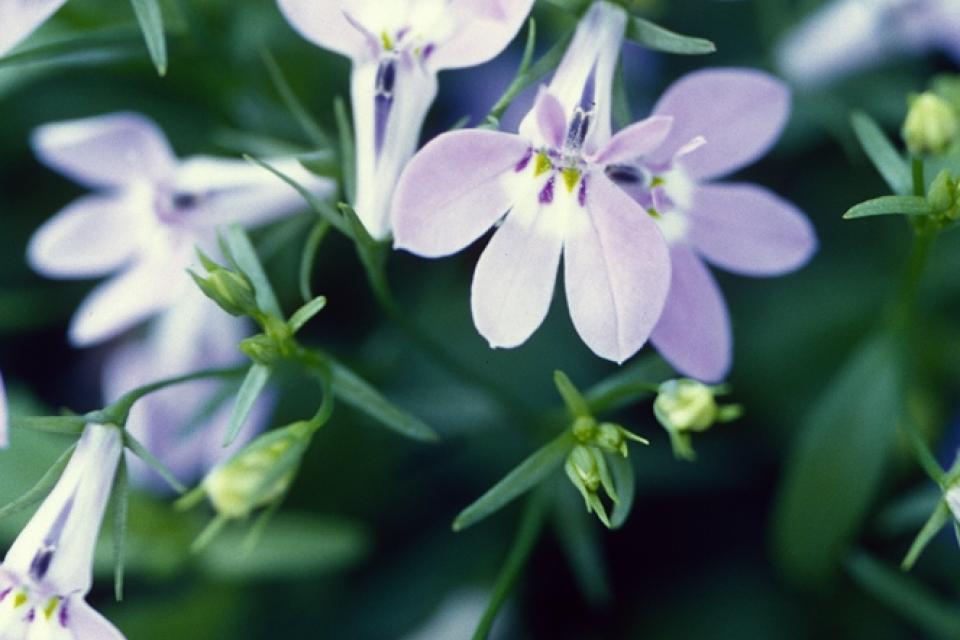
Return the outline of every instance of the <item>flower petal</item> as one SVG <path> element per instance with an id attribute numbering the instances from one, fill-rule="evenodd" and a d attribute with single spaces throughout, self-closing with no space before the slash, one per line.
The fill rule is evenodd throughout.
<path id="1" fill-rule="evenodd" d="M 563 229 L 558 225 L 557 216 L 564 213 L 557 202 L 547 205 L 539 204 L 535 192 L 518 199 L 502 225 L 495 233 L 481 256 L 475 271 L 472 285 L 471 306 L 476 327 L 493 348 L 518 346 L 527 340 L 543 321 L 547 313 L 553 296 L 563 241 Z"/>
<path id="2" fill-rule="evenodd" d="M 74 640 L 126 640 L 124 635 L 111 623 L 80 598 L 70 600 L 68 613 L 69 629 L 72 633 Z"/>
<path id="3" fill-rule="evenodd" d="M 89 187 L 120 186 L 139 180 L 157 181 L 165 177 L 173 170 L 176 160 L 167 140 L 155 123 L 139 114 L 129 113 L 117 113 L 95 117 L 44 125 L 33 131 L 32 142 L 36 154 L 43 163 L 81 184 Z"/>
<path id="4" fill-rule="evenodd" d="M 101 276 L 116 270 L 133 257 L 144 237 L 155 224 L 148 203 L 133 194 L 119 195 L 102 195 L 94 194 L 79 198 L 59 212 L 36 231 L 28 244 L 27 256 L 31 267 L 40 274 L 52 278 L 85 278 Z"/>
<path id="5" fill-rule="evenodd" d="M 671 129 L 673 121 L 672 116 L 652 116 L 646 119 L 631 125 L 615 134 L 597 155 L 595 162 L 602 165 L 617 164 L 635 160 L 653 151 L 663 143 Z"/>
<path id="6" fill-rule="evenodd" d="M 799 268 L 811 258 L 817 247 L 815 231 L 807 218 L 796 206 L 760 186 L 748 184 L 699 185 L 695 190 L 690 216 L 689 240 L 703 257 L 716 266 L 732 272 L 756 276 L 779 275 Z"/>
<path id="7" fill-rule="evenodd" d="M 170 190 L 170 215 L 179 222 L 191 227 L 207 229 L 237 223 L 247 226 L 257 226 L 304 209 L 307 205 L 297 191 L 264 169 L 243 160 L 197 156 L 183 161 L 176 170 Z M 315 176 L 294 159 L 269 160 L 270 165 L 289 177 L 321 199 L 329 197 L 335 188 L 333 181 Z"/>
<path id="8" fill-rule="evenodd" d="M 529 144 L 518 136 L 495 131 L 475 130 L 461 130 L 444 134 L 432 140 L 409 163 L 401 176 L 393 201 L 392 214 L 395 246 L 425 257 L 437 257 L 452 254 L 466 247 L 493 225 L 511 206 L 512 198 L 505 188 L 500 177 L 513 170 L 529 151 Z"/>
<path id="9" fill-rule="evenodd" d="M 766 153 L 780 135 L 789 115 L 790 95 L 787 86 L 769 74 L 753 70 L 729 68 L 704 70 L 688 74 L 672 85 L 661 98 L 654 111 L 657 115 L 674 115 L 674 125 L 664 145 L 649 157 L 653 163 L 669 163 L 677 151 L 697 136 L 704 136 L 707 143 L 682 159 L 683 167 L 695 178 L 706 179 L 724 175 L 751 163 Z"/>
<path id="10" fill-rule="evenodd" d="M 722 381 L 730 369 L 732 357 L 732 338 L 729 318 L 722 294 L 709 270 L 689 246 L 677 243 L 669 249 L 672 265 L 671 285 L 664 311 L 651 335 L 651 341 L 661 355 L 678 371 L 684 375 L 710 383 Z"/>
<path id="11" fill-rule="evenodd" d="M 133 327 L 172 303 L 182 292 L 188 280 L 183 270 L 184 264 L 176 260 L 165 260 L 158 257 L 150 257 L 139 262 L 126 271 L 94 289 L 81 304 L 72 319 L 69 331 L 70 342 L 77 347 L 91 346 L 109 339 Z"/>
<path id="12" fill-rule="evenodd" d="M 581 338 L 599 356 L 620 363 L 629 358 L 644 345 L 663 308 L 670 282 L 670 261 L 665 241 L 652 218 L 624 192 L 600 172 L 588 175 L 586 187 L 586 211 L 582 210 L 570 230 L 564 249 L 566 291 L 571 317 Z"/>
<path id="13" fill-rule="evenodd" d="M 54 488 L 19 535 L 9 550 L 3 564 L 5 568 L 24 579 L 28 577 L 34 582 L 40 582 L 53 592 L 63 594 L 86 593 L 91 586 L 93 555 L 102 518 L 110 496 L 114 475 L 123 447 L 119 427 L 89 424 L 85 429 L 69 462 Z M 37 555 L 52 546 L 52 555 L 37 569 Z"/>
<path id="14" fill-rule="evenodd" d="M 566 136 L 566 117 L 562 106 L 556 98 L 545 87 L 541 87 L 534 107 L 541 136 L 551 148 L 558 149 L 562 147 Z"/>
<path id="15" fill-rule="evenodd" d="M 454 21 L 453 32 L 441 42 L 436 43 L 436 50 L 429 55 L 428 62 L 436 70 L 474 66 L 490 60 L 504 50 L 517 34 L 533 6 L 533 0 L 452 0 L 445 11 Z"/>
<path id="16" fill-rule="evenodd" d="M 4 56 L 15 46 L 25 39 L 64 4 L 67 0 L 0 0 L 0 25 L 4 25 L 0 30 L 0 56 Z"/>
<path id="17" fill-rule="evenodd" d="M 6 448 L 9 443 L 9 417 L 7 399 L 4 382 L 1 374 L 0 376 L 0 449 Z"/>
<path id="18" fill-rule="evenodd" d="M 369 37 L 347 18 L 347 14 L 364 13 L 379 3 L 375 0 L 278 0 L 279 8 L 289 23 L 305 38 L 322 47 L 353 59 L 363 57 L 370 54 Z"/>

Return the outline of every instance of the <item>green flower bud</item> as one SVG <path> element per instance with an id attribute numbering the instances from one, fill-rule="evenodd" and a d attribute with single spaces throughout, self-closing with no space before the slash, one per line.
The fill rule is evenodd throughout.
<path id="1" fill-rule="evenodd" d="M 627 441 L 630 440 L 644 444 L 649 444 L 649 441 L 633 433 L 619 425 L 612 423 L 601 423 L 598 428 L 594 443 L 603 450 L 613 453 L 618 453 L 625 458 L 628 457 L 628 446 Z"/>
<path id="2" fill-rule="evenodd" d="M 266 506 L 282 497 L 291 483 L 310 438 L 311 428 L 309 423 L 304 421 L 262 435 L 228 460 L 211 471 L 204 480 L 202 486 L 214 508 L 221 517 L 232 519 L 246 518 L 255 509 Z"/>
<path id="3" fill-rule="evenodd" d="M 912 100 L 902 131 L 903 137 L 910 151 L 915 154 L 943 153 L 954 143 L 960 130 L 956 112 L 949 102 L 931 92 L 924 92 Z"/>
<path id="4" fill-rule="evenodd" d="M 225 311 L 234 316 L 252 316 L 259 313 L 253 288 L 244 276 L 220 267 L 215 267 L 204 279 L 191 271 L 190 274 L 205 295 L 216 303 Z"/>
<path id="5" fill-rule="evenodd" d="M 960 217 L 960 208 L 957 201 L 958 189 L 957 182 L 953 180 L 949 170 L 944 169 L 937 176 L 931 185 L 927 195 L 927 201 L 934 210 L 944 218 L 950 220 L 954 220 Z"/>
<path id="6" fill-rule="evenodd" d="M 595 419 L 591 416 L 581 416 L 576 419 L 571 427 L 575 437 L 580 443 L 586 443 L 592 440 L 596 434 L 597 424 Z"/>
<path id="7" fill-rule="evenodd" d="M 567 458 L 565 466 L 565 471 L 572 484 L 577 488 L 583 498 L 588 512 L 594 512 L 608 529 L 611 525 L 604 505 L 599 496 L 599 491 L 602 486 L 608 497 L 615 503 L 619 503 L 619 499 L 603 454 L 599 449 L 591 446 L 576 445 Z"/>
<path id="8" fill-rule="evenodd" d="M 282 355 L 280 350 L 275 340 L 268 336 L 263 334 L 259 334 L 243 340 L 239 344 L 240 350 L 252 360 L 257 363 L 269 366 L 274 364 Z"/>
<path id="9" fill-rule="evenodd" d="M 704 432 L 717 422 L 729 422 L 742 416 L 742 408 L 738 405 L 730 405 L 718 406 L 715 399 L 718 389 L 690 379 L 669 380 L 660 385 L 659 392 L 654 404 L 654 412 L 657 419 L 667 431 L 670 437 L 675 456 L 682 459 L 692 460 L 696 457 L 692 446 L 692 434 L 696 432 Z"/>

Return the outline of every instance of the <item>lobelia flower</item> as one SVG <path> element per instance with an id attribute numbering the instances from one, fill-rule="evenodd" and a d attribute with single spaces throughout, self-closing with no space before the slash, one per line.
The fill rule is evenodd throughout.
<path id="1" fill-rule="evenodd" d="M 62 6 L 67 0 L 0 0 L 0 56 L 5 55 L 15 46 L 25 39 Z"/>
<path id="2" fill-rule="evenodd" d="M 743 183 L 718 184 L 712 181 L 749 164 L 766 153 L 780 135 L 789 113 L 789 93 L 784 84 L 764 73 L 738 69 L 712 69 L 689 74 L 672 85 L 657 103 L 653 113 L 673 117 L 673 127 L 662 146 L 641 161 L 610 168 L 609 174 L 655 217 L 669 246 L 673 268 L 670 291 L 663 313 L 650 338 L 663 357 L 683 374 L 708 382 L 720 381 L 728 372 L 732 357 L 732 340 L 729 316 L 721 292 L 703 261 L 733 273 L 754 276 L 780 275 L 803 266 L 817 248 L 812 225 L 798 208 L 760 186 Z"/>
<path id="3" fill-rule="evenodd" d="M 131 409 L 126 428 L 171 470 L 176 477 L 186 483 L 191 483 L 242 446 L 266 426 L 274 394 L 264 393 L 258 398 L 239 436 L 228 449 L 221 446 L 232 413 L 235 386 L 216 380 L 198 380 L 163 389 L 140 400 Z M 250 334 L 247 320 L 227 315 L 214 305 L 195 287 L 185 291 L 180 301 L 159 315 L 150 325 L 146 335 L 133 337 L 121 344 L 108 355 L 103 368 L 103 393 L 105 402 L 112 402 L 133 388 L 162 379 L 205 369 L 230 367 L 241 363 L 243 358 L 237 347 L 238 343 Z M 136 484 L 161 492 L 169 490 L 165 481 L 145 463 L 133 457 L 130 461 L 131 478 Z"/>
<path id="4" fill-rule="evenodd" d="M 120 430 L 115 426 L 91 424 L 86 427 L 70 460 L 57 484 L 12 545 L 0 567 L 0 636 L 5 640 L 33 640 L 43 638 L 62 640 L 123 640 L 123 635 L 86 603 L 84 598 L 91 588 L 93 555 L 100 526 L 110 495 L 115 472 L 123 450 Z"/>
<path id="5" fill-rule="evenodd" d="M 778 67 L 785 76 L 799 85 L 813 88 L 828 84 L 850 74 L 875 66 L 887 59 L 906 54 L 923 54 L 933 50 L 943 50 L 960 63 L 960 4 L 955 0 L 832 0 L 788 33 L 778 46 L 776 53 Z"/>
<path id="6" fill-rule="evenodd" d="M 383 240 L 390 235 L 389 206 L 393 188 L 403 167 L 416 150 L 420 129 L 437 92 L 437 71 L 473 66 L 491 59 L 503 50 L 514 37 L 531 9 L 534 0 L 329 0 L 278 0 L 280 9 L 293 27 L 315 44 L 348 57 L 353 61 L 351 91 L 356 139 L 356 163 L 357 189 L 355 210 L 372 237 Z"/>
<path id="7" fill-rule="evenodd" d="M 625 10 L 607 2 L 597 2 L 586 13 L 548 89 L 542 89 L 533 108 L 515 134 L 494 131 L 468 130 L 446 133 L 431 141 L 414 157 L 402 175 L 392 204 L 396 246 L 428 258 L 459 252 L 493 226 L 498 227 L 478 262 L 472 285 L 472 312 L 477 328 L 493 347 L 514 347 L 524 342 L 545 319 L 552 296 L 562 253 L 566 294 L 573 323 L 585 343 L 598 355 L 620 363 L 642 347 L 662 310 L 670 279 L 669 257 L 664 240 L 652 218 L 605 175 L 606 167 L 640 157 L 661 145 L 670 130 L 671 118 L 659 116 L 634 124 L 611 137 L 611 101 L 613 76 L 627 21 Z"/>
<path id="8" fill-rule="evenodd" d="M 115 273 L 114 277 L 96 288 L 83 302 L 71 321 L 69 336 L 75 346 L 87 346 L 107 340 L 175 303 L 193 284 L 185 271 L 195 260 L 195 245 L 212 246 L 217 226 L 235 222 L 248 225 L 261 224 L 302 209 L 303 201 L 297 192 L 268 173 L 244 161 L 200 156 L 178 161 L 164 136 L 154 123 L 138 114 L 120 113 L 42 126 L 34 132 L 33 145 L 41 161 L 82 185 L 97 191 L 70 204 L 35 232 L 28 249 L 28 260 L 36 271 L 53 278 L 93 278 Z M 321 197 L 332 193 L 333 183 L 309 174 L 296 160 L 276 161 L 275 165 Z"/>

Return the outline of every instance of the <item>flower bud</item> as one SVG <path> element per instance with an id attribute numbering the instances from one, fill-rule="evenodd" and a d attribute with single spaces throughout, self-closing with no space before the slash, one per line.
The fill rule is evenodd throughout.
<path id="1" fill-rule="evenodd" d="M 690 379 L 668 380 L 660 385 L 659 392 L 654 404 L 654 412 L 657 419 L 670 435 L 671 441 L 675 456 L 682 459 L 692 460 L 696 457 L 692 447 L 692 433 L 706 431 L 717 422 L 728 422 L 739 418 L 743 409 L 738 405 L 730 405 L 718 406 L 715 398 L 718 389 Z"/>
<path id="2" fill-rule="evenodd" d="M 603 450 L 613 453 L 618 453 L 627 459 L 628 455 L 628 448 L 627 441 L 630 440 L 644 444 L 649 444 L 649 441 L 633 433 L 621 426 L 616 424 L 607 422 L 599 425 L 594 439 L 594 443 Z"/>
<path id="3" fill-rule="evenodd" d="M 956 140 L 960 127 L 955 110 L 946 100 L 931 92 L 924 92 L 912 100 L 902 131 L 903 137 L 910 151 L 915 154 L 944 153 Z"/>
<path id="4" fill-rule="evenodd" d="M 281 497 L 289 487 L 310 437 L 311 430 L 309 422 L 298 422 L 259 437 L 227 461 L 213 469 L 203 481 L 203 488 L 215 510 L 222 517 L 236 519 L 245 518 L 256 509 L 268 505 Z"/>
<path id="5" fill-rule="evenodd" d="M 259 364 L 270 366 L 283 356 L 275 340 L 264 334 L 259 334 L 240 341 L 239 349 L 253 361 Z"/>
<path id="6" fill-rule="evenodd" d="M 616 492 L 611 476 L 602 452 L 597 447 L 578 445 L 573 448 L 567 459 L 565 466 L 566 473 L 571 482 L 580 492 L 584 500 L 587 511 L 596 513 L 599 519 L 609 528 L 611 524 L 605 508 L 599 496 L 599 491 L 602 487 L 610 499 L 615 503 L 619 502 L 619 497 Z"/>
<path id="7" fill-rule="evenodd" d="M 937 214 L 948 220 L 956 220 L 960 215 L 960 207 L 958 207 L 957 196 L 958 186 L 947 169 L 943 169 L 937 176 L 931 185 L 927 195 L 927 201 Z"/>
<path id="8" fill-rule="evenodd" d="M 217 266 L 209 272 L 205 279 L 190 271 L 191 275 L 204 294 L 215 302 L 225 311 L 234 316 L 253 316 L 259 312 L 253 288 L 244 276 L 221 267 Z"/>

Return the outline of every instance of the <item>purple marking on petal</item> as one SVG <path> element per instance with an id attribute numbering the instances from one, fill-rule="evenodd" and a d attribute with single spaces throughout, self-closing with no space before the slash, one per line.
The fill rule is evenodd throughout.
<path id="1" fill-rule="evenodd" d="M 584 174 L 581 179 L 579 188 L 578 197 L 578 201 L 581 206 L 585 206 L 586 202 L 587 194 L 587 185 L 588 175 Z"/>
<path id="2" fill-rule="evenodd" d="M 0 602 L 2 602 L 6 597 L 13 589 L 13 587 L 11 586 L 0 592 Z"/>
<path id="3" fill-rule="evenodd" d="M 435 51 L 436 47 L 434 43 L 429 43 L 423 48 L 422 52 L 422 56 L 424 60 L 428 59 Z"/>
<path id="4" fill-rule="evenodd" d="M 61 605 L 59 612 L 58 619 L 61 627 L 66 628 L 69 623 L 68 604 L 69 600 L 64 600 Z"/>
<path id="5" fill-rule="evenodd" d="M 29 623 L 32 623 L 36 617 L 35 608 L 31 608 L 27 614 L 24 619 Z"/>
<path id="6" fill-rule="evenodd" d="M 396 61 L 393 57 L 380 61 L 376 75 L 375 104 L 375 152 L 379 158 L 385 140 L 386 130 L 393 104 L 394 92 L 396 80 Z"/>
<path id="7" fill-rule="evenodd" d="M 526 152 L 522 158 L 515 167 L 515 171 L 518 173 L 526 169 L 533 155 L 533 149 L 531 146 Z"/>
<path id="8" fill-rule="evenodd" d="M 553 202 L 554 196 L 555 175 L 551 175 L 546 184 L 541 191 L 539 195 L 539 202 L 542 204 L 549 204 Z"/>

